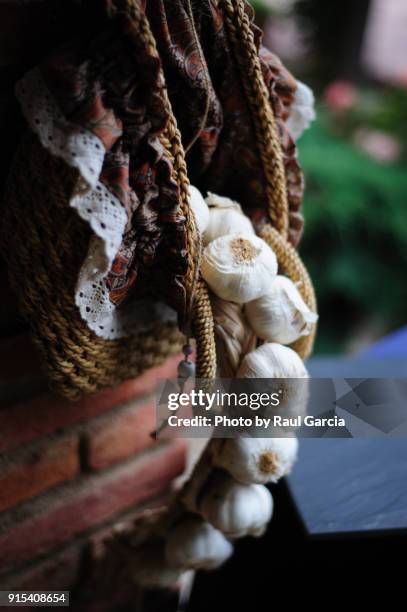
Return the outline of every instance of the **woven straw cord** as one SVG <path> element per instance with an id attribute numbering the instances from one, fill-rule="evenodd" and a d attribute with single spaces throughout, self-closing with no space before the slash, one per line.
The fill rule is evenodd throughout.
<path id="1" fill-rule="evenodd" d="M 241 76 L 241 80 L 251 112 L 255 130 L 257 144 L 266 180 L 266 192 L 269 205 L 269 214 L 274 226 L 285 238 L 288 234 L 289 222 L 289 212 L 283 155 L 277 132 L 277 128 L 268 90 L 264 81 L 259 57 L 249 19 L 242 0 L 219 0 L 218 4 L 222 8 L 229 38 Z"/>
<path id="2" fill-rule="evenodd" d="M 287 240 L 289 224 L 289 210 L 283 154 L 278 135 L 276 122 L 268 91 L 264 81 L 259 58 L 249 17 L 246 13 L 243 0 L 218 0 L 218 4 L 223 10 L 229 37 L 241 75 L 242 84 L 244 88 L 255 128 L 257 144 L 267 183 L 266 191 L 269 207 L 269 215 L 273 225 L 267 224 L 259 234 L 270 245 L 276 254 L 280 267 L 290 278 L 293 282 L 298 283 L 299 289 L 306 303 L 312 311 L 316 313 L 316 302 L 314 289 L 308 273 L 297 252 Z M 316 326 L 314 326 L 312 334 L 297 341 L 293 347 L 303 359 L 311 353 L 315 336 Z"/>
<path id="3" fill-rule="evenodd" d="M 74 300 L 74 291 L 79 268 L 85 256 L 89 239 L 89 231 L 85 224 L 67 204 L 71 192 L 78 179 L 78 172 L 50 155 L 33 135 L 28 135 L 18 150 L 10 175 L 3 218 L 2 246 L 8 261 L 10 282 L 19 299 L 22 312 L 32 328 L 33 339 L 38 349 L 51 387 L 64 396 L 74 399 L 85 393 L 93 393 L 104 387 L 112 386 L 128 378 L 139 375 L 145 369 L 161 363 L 169 356 L 181 350 L 183 337 L 175 326 L 170 324 L 156 324 L 149 329 L 128 338 L 109 340 L 97 337 L 82 320 Z M 47 190 L 43 189 L 43 176 L 47 177 Z"/>
<path id="4" fill-rule="evenodd" d="M 312 312 L 317 312 L 317 307 L 314 289 L 308 273 L 297 252 L 292 245 L 287 242 L 272 226 L 266 225 L 260 233 L 261 236 L 273 250 L 276 254 L 281 272 L 285 273 L 297 286 L 305 302 Z M 316 325 L 314 325 L 312 332 L 309 336 L 302 337 L 291 346 L 299 354 L 302 359 L 306 359 L 311 354 L 316 332 Z"/>
<path id="5" fill-rule="evenodd" d="M 197 285 L 193 309 L 193 333 L 196 339 L 197 345 L 196 370 L 196 375 L 198 379 L 206 379 L 211 380 L 215 378 L 216 374 L 216 350 L 214 324 L 212 309 L 207 286 L 205 281 L 200 277 Z"/>
<path id="6" fill-rule="evenodd" d="M 196 377 L 199 379 L 207 379 L 212 380 L 216 375 L 216 347 L 214 331 L 214 322 L 207 284 L 199 273 L 199 267 L 197 267 L 198 275 L 194 284 L 194 290 L 191 317 L 191 327 L 190 331 L 196 341 Z M 168 129 L 161 140 L 173 159 L 173 154 L 174 148 L 169 139 L 171 133 Z M 175 150 L 181 151 L 175 146 Z"/>

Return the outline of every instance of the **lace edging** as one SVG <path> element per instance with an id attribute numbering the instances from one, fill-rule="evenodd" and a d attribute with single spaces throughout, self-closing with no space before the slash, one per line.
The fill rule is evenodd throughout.
<path id="1" fill-rule="evenodd" d="M 71 123 L 64 118 L 43 79 L 40 70 L 37 68 L 27 73 L 16 86 L 16 94 L 27 122 L 42 144 L 52 155 L 62 158 L 67 164 L 78 169 L 80 177 L 69 204 L 89 224 L 95 235 L 90 241 L 88 253 L 80 271 L 75 292 L 75 302 L 84 321 L 95 334 L 106 339 L 114 339 L 140 331 L 156 320 L 172 322 L 176 320 L 175 312 L 160 303 L 140 302 L 118 308 L 109 300 L 109 292 L 106 286 L 106 276 L 119 249 L 127 221 L 127 213 L 117 197 L 110 192 L 99 180 L 106 149 L 100 139 L 89 131 Z"/>

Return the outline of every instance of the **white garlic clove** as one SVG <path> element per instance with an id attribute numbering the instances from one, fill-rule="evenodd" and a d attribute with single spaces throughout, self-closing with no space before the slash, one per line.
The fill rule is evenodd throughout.
<path id="1" fill-rule="evenodd" d="M 288 347 L 275 343 L 265 343 L 245 356 L 236 374 L 237 378 L 246 379 L 264 379 L 262 383 L 262 390 L 268 393 L 279 393 L 279 405 L 271 406 L 267 409 L 267 415 L 272 417 L 279 416 L 286 420 L 303 415 L 306 411 L 309 398 L 309 375 L 303 362 L 296 352 Z M 297 428 L 297 423 L 293 421 L 288 425 L 280 424 L 286 432 Z M 280 425 L 273 420 L 276 427 Z"/>
<path id="2" fill-rule="evenodd" d="M 297 457 L 298 447 L 298 440 L 293 436 L 282 438 L 248 438 L 226 439 L 214 459 L 215 465 L 224 469 L 230 473 L 232 477 L 243 484 L 266 484 L 272 482 L 276 482 L 291 471 Z"/>
<path id="3" fill-rule="evenodd" d="M 140 550 L 136 551 L 132 563 L 132 574 L 135 581 L 139 585 L 146 588 L 168 588 L 174 586 L 181 578 L 183 570 L 176 567 L 171 567 L 165 557 L 164 544 L 156 542 L 144 545 Z"/>
<path id="4" fill-rule="evenodd" d="M 237 378 L 259 378 L 268 379 L 275 378 L 279 379 L 290 378 L 308 378 L 308 372 L 303 362 L 297 353 L 292 349 L 277 343 L 265 343 L 245 356 L 237 373 Z"/>
<path id="5" fill-rule="evenodd" d="M 309 335 L 319 316 L 309 309 L 293 282 L 288 278 L 278 275 L 267 293 L 259 298 L 248 303 L 245 308 L 246 318 L 259 338 L 269 341 L 284 344 L 291 344 L 302 336 Z"/>
<path id="6" fill-rule="evenodd" d="M 273 507 L 273 502 L 271 494 L 264 486 L 255 484 L 251 485 L 244 485 L 236 481 L 228 474 L 224 472 L 217 472 L 202 493 L 202 500 L 200 506 L 200 511 L 204 519 L 218 529 L 228 537 L 233 538 L 243 537 L 247 535 L 260 535 L 271 518 Z"/>
<path id="7" fill-rule="evenodd" d="M 298 81 L 298 87 L 295 93 L 294 101 L 288 118 L 286 124 L 288 130 L 294 140 L 298 140 L 306 129 L 308 129 L 316 117 L 315 108 L 315 98 L 311 89 L 302 82 Z"/>
<path id="8" fill-rule="evenodd" d="M 254 234 L 254 230 L 249 218 L 234 210 L 226 209 L 211 209 L 207 228 L 204 234 L 204 244 L 207 244 L 220 237 L 226 235 L 239 233 L 250 234 Z"/>
<path id="9" fill-rule="evenodd" d="M 247 534 L 253 537 L 259 537 L 263 536 L 272 517 L 274 508 L 274 501 L 272 496 L 269 490 L 263 485 L 251 485 L 257 487 L 257 493 L 259 500 L 259 504 L 263 509 L 263 517 L 269 516 L 264 522 L 259 522 L 251 527 Z"/>
<path id="10" fill-rule="evenodd" d="M 201 235 L 203 235 L 207 228 L 209 221 L 209 209 L 207 204 L 200 191 L 194 186 L 190 185 L 189 188 L 190 194 L 189 203 L 194 214 L 195 221 L 197 228 Z"/>
<path id="11" fill-rule="evenodd" d="M 230 542 L 226 539 L 222 533 L 209 524 L 203 521 L 200 517 L 192 515 L 185 515 L 178 524 L 171 529 L 166 544 L 166 557 L 170 565 L 191 569 L 213 569 L 219 566 L 231 556 L 233 548 Z"/>
<path id="12" fill-rule="evenodd" d="M 222 198 L 210 193 L 206 201 L 209 207 L 209 221 L 204 236 L 204 244 L 207 244 L 224 235 L 240 233 L 247 234 L 254 234 L 254 230 L 250 220 L 244 214 L 239 204 L 227 198 Z"/>
<path id="13" fill-rule="evenodd" d="M 221 209 L 225 209 L 234 210 L 243 214 L 241 205 L 237 202 L 227 197 L 217 195 L 209 191 L 205 200 L 209 208 L 212 209 L 216 208 Z"/>
<path id="14" fill-rule="evenodd" d="M 204 248 L 201 269 L 202 275 L 214 293 L 222 299 L 242 304 L 258 298 L 267 293 L 271 284 L 275 280 L 277 273 L 277 259 L 270 247 L 261 239 L 254 235 L 246 234 L 236 234 L 219 237 Z"/>

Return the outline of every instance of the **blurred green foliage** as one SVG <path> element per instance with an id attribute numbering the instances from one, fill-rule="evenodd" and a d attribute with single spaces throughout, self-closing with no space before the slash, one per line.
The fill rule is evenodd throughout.
<path id="1" fill-rule="evenodd" d="M 370 127 L 388 132 L 394 134 L 406 147 L 407 143 L 407 89 L 384 87 L 374 89 L 362 90 L 360 97 L 360 102 L 356 105 L 355 116 L 355 121 L 367 123 Z"/>
<path id="2" fill-rule="evenodd" d="M 300 157 L 307 181 L 304 209 L 306 225 L 301 251 L 316 286 L 321 318 L 317 352 L 337 352 L 345 347 L 354 332 L 362 322 L 377 321 L 385 332 L 406 323 L 407 285 L 407 173 L 402 166 L 386 166 L 380 164 L 356 149 L 349 141 L 335 134 L 326 115 L 320 112 L 320 118 L 299 142 Z"/>
<path id="3" fill-rule="evenodd" d="M 355 88 L 357 95 L 354 105 L 345 112 L 338 115 L 330 123 L 330 130 L 344 136 L 352 137 L 356 129 L 360 127 L 381 131 L 394 136 L 400 145 L 404 161 L 407 161 L 407 89 L 403 89 L 385 85 L 381 87 L 363 87 Z"/>

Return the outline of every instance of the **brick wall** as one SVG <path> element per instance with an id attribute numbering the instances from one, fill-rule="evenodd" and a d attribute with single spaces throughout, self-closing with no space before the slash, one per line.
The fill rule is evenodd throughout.
<path id="1" fill-rule="evenodd" d="M 174 376 L 179 356 L 133 380 L 127 381 L 116 388 L 73 402 L 57 397 L 48 391 L 38 365 L 38 361 L 23 323 L 15 325 L 15 307 L 5 308 L 5 299 L 13 300 L 5 286 L 3 273 L 3 289 L 0 294 L 3 305 L 0 341 L 0 589 L 71 589 L 77 610 L 109 610 L 126 609 L 126 603 L 147 596 L 137 592 L 121 559 L 104 559 L 105 541 L 115 527 L 132 521 L 143 513 L 166 503 L 173 481 L 184 469 L 186 447 L 183 442 L 156 442 L 149 436 L 155 425 L 153 392 L 158 378 Z M 160 608 L 164 603 L 149 596 L 148 609 Z M 9 327 L 6 318 L 12 315 Z M 167 594 L 165 604 L 170 609 Z"/>

